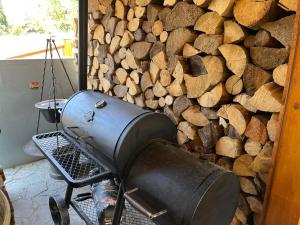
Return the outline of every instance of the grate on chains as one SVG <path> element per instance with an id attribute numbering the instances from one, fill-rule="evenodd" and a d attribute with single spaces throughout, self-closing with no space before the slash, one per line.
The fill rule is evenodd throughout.
<path id="1" fill-rule="evenodd" d="M 120 223 L 120 225 L 156 225 L 152 221 L 140 213 L 136 210 L 127 202 L 125 202 L 125 207 L 123 208 L 122 217 Z M 94 225 L 98 225 L 97 218 L 96 210 L 92 199 L 88 199 L 86 200 L 81 202 L 77 202 L 78 205 L 81 209 L 89 218 L 93 223 Z"/>
<path id="2" fill-rule="evenodd" d="M 58 132 L 49 133 L 36 136 L 37 143 L 41 149 L 47 153 L 53 156 L 54 158 L 74 180 L 78 180 L 88 178 L 94 175 L 91 171 L 96 171 L 93 169 L 98 168 L 99 173 L 103 172 L 106 170 L 100 166 L 85 154 L 74 144 L 69 141 L 68 140 L 63 133 L 58 131 Z"/>

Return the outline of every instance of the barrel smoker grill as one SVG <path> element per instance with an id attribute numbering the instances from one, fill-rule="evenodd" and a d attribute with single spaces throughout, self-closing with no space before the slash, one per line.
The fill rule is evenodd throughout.
<path id="1" fill-rule="evenodd" d="M 68 213 L 68 209 L 71 205 L 87 225 L 94 225 L 98 224 L 94 203 L 90 193 L 82 193 L 84 187 L 109 179 L 114 179 L 118 186 L 118 196 L 112 220 L 112 225 L 216 225 L 229 225 L 238 204 L 239 194 L 239 181 L 232 173 L 210 163 L 206 161 L 199 161 L 180 149 L 176 144 L 176 128 L 166 115 L 142 109 L 136 106 L 98 92 L 88 91 L 82 91 L 73 95 L 65 105 L 61 113 L 62 130 L 34 136 L 33 140 L 42 152 L 52 164 L 63 176 L 68 185 L 64 199 L 58 195 L 50 196 L 49 204 L 54 222 L 61 225 L 70 224 Z"/>

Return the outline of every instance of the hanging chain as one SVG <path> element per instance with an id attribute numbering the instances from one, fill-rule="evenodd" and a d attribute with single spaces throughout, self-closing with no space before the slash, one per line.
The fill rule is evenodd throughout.
<path id="1" fill-rule="evenodd" d="M 42 84 L 42 88 L 40 97 L 40 101 L 44 100 L 43 99 L 44 86 L 46 73 L 47 63 L 48 50 L 49 46 L 49 39 L 47 39 L 46 47 L 46 51 L 44 61 L 43 75 Z M 36 134 L 40 133 L 39 132 L 40 119 L 41 115 L 41 111 L 39 109 L 38 115 L 38 119 L 37 123 Z"/>

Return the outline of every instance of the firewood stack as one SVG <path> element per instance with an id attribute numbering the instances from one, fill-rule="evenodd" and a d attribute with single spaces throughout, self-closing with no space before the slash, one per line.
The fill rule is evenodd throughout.
<path id="1" fill-rule="evenodd" d="M 266 0 L 262 1 L 244 0 L 190 0 L 186 1 L 168 0 L 90 0 L 89 9 L 89 46 L 88 89 L 95 89 L 137 105 L 165 113 L 178 127 L 178 143 L 196 157 L 209 160 L 232 171 L 239 176 L 242 191 L 240 204 L 232 225 L 247 224 L 258 224 L 264 196 L 267 173 L 272 165 L 271 159 L 273 142 L 275 138 L 278 115 L 283 103 L 282 95 L 287 73 L 287 66 L 294 22 L 297 0 Z"/>

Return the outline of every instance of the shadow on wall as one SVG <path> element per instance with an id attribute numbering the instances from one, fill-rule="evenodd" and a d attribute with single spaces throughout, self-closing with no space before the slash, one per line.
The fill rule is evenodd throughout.
<path id="1" fill-rule="evenodd" d="M 34 59 L 32 60 L 4 60 L 0 61 L 0 131 L 0 164 L 5 168 L 12 167 L 33 161 L 35 159 L 23 153 L 23 147 L 31 138 L 36 132 L 38 112 L 34 107 L 34 104 L 40 100 L 41 87 L 38 89 L 31 89 L 30 86 L 31 82 L 38 82 L 42 83 L 42 76 L 44 64 L 44 59 Z M 57 98 L 67 98 L 73 93 L 61 65 L 58 60 L 54 60 L 54 71 L 58 84 L 56 88 Z M 77 74 L 73 59 L 63 59 L 64 62 L 74 87 L 77 87 Z M 48 65 L 45 83 L 44 100 L 54 96 L 50 96 L 51 90 L 51 84 L 50 61 Z M 41 116 L 40 132 L 45 132 L 55 130 L 55 125 L 47 123 Z"/>

